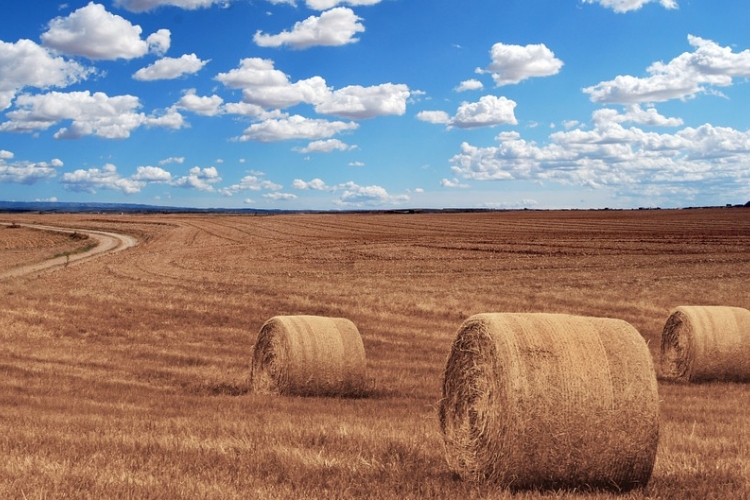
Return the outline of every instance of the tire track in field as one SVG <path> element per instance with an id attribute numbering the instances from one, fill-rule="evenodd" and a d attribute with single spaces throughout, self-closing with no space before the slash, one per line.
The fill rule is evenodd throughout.
<path id="1" fill-rule="evenodd" d="M 4 272 L 0 273 L 0 280 L 14 277 L 18 277 L 62 267 L 79 264 L 105 254 L 114 253 L 130 248 L 138 244 L 138 240 L 132 236 L 116 233 L 95 230 L 64 228 L 53 226 L 30 224 L 19 224 L 25 227 L 38 230 L 60 232 L 69 234 L 78 233 L 84 234 L 97 241 L 97 245 L 86 252 L 57 257 L 40 262 L 19 266 Z M 7 223 L 0 223 L 0 225 L 10 225 Z"/>

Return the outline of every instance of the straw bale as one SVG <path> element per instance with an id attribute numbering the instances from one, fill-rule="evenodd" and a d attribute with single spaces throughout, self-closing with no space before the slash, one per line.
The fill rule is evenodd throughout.
<path id="1" fill-rule="evenodd" d="M 665 324 L 662 335 L 660 367 L 660 376 L 665 379 L 683 382 L 692 382 L 716 380 L 750 381 L 750 311 L 744 308 L 719 306 L 680 306 L 672 310 Z"/>
<path id="2" fill-rule="evenodd" d="M 360 334 L 356 326 L 349 319 L 312 316 L 277 316 L 270 319 L 261 327 L 253 353 L 250 385 L 253 392 L 295 395 L 326 396 L 361 396 L 365 390 L 365 350 Z"/>
<path id="3" fill-rule="evenodd" d="M 644 339 L 630 324 L 620 320 L 552 314 L 518 314 L 490 313 L 472 316 L 459 327 L 445 369 L 439 415 L 448 466 L 464 480 L 495 483 L 511 489 L 600 488 L 627 490 L 646 485 L 652 473 L 658 442 L 658 405 L 657 384 L 652 359 Z"/>

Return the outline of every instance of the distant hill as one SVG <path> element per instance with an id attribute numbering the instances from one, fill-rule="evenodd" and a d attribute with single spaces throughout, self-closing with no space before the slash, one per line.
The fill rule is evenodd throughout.
<path id="1" fill-rule="evenodd" d="M 219 212 L 230 213 L 250 213 L 267 214 L 288 212 L 283 210 L 243 209 L 233 209 L 211 208 L 206 209 L 162 206 L 141 204 L 102 203 L 88 202 L 26 202 L 0 201 L 0 212 L 50 212 L 79 213 L 215 213 Z"/>

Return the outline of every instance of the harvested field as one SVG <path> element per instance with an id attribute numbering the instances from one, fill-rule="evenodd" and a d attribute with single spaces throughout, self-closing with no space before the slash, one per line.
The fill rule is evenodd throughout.
<path id="1" fill-rule="evenodd" d="M 1 281 L 0 354 L 0 452 L 6 465 L 0 470 L 0 498 L 402 498 L 512 498 L 495 487 L 474 486 L 454 478 L 446 463 L 437 412 L 444 367 L 457 327 L 471 315 L 484 312 L 542 312 L 624 319 L 644 336 L 654 359 L 658 359 L 662 329 L 670 310 L 682 303 L 750 307 L 750 211 L 739 209 L 402 214 L 188 215 L 16 215 L 10 220 L 129 234 L 141 240 L 139 246 L 78 265 Z M 625 498 L 750 498 L 750 415 L 750 384 L 720 383 L 689 385 L 660 382 L 660 442 L 651 479 L 645 490 L 630 492 Z M 248 389 L 252 349 L 263 322 L 276 315 L 310 315 L 350 318 L 362 335 L 372 387 L 365 399 L 307 398 L 252 394 Z M 0 266 L 8 263 L 0 242 Z M 519 498 L 541 498 L 543 494 L 530 492 Z M 565 492 L 559 498 L 579 498 L 575 492 Z M 616 498 L 610 492 L 595 497 Z"/>
<path id="2" fill-rule="evenodd" d="M 9 223 L 6 225 L 0 225 L 0 272 L 11 269 L 17 266 L 34 263 L 68 253 L 73 253 L 87 246 L 88 242 L 80 235 L 76 237 L 70 234 L 40 230 Z"/>

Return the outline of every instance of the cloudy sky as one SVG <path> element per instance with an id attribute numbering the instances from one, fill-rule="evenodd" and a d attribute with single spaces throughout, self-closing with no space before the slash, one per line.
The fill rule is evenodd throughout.
<path id="1" fill-rule="evenodd" d="M 4 2 L 0 19 L 0 200 L 140 203 L 196 207 L 318 209 L 356 209 L 412 207 L 563 208 L 679 207 L 746 203 L 750 198 L 750 6 L 746 0 L 341 0 L 36 0 Z"/>

